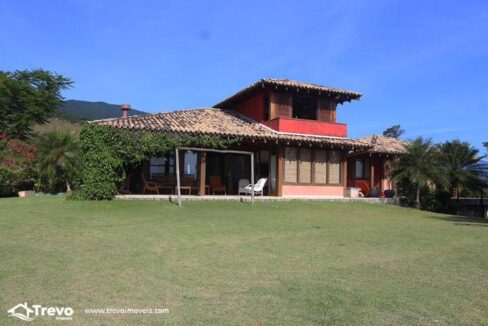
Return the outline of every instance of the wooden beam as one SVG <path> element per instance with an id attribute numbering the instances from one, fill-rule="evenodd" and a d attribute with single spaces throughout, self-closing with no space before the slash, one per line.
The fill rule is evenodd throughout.
<path id="1" fill-rule="evenodd" d="M 200 197 L 205 195 L 206 175 L 206 152 L 200 152 L 198 153 L 199 163 L 199 190 L 198 192 Z"/>
<path id="2" fill-rule="evenodd" d="M 282 188 L 284 180 L 284 164 L 285 166 L 284 157 L 284 147 L 280 145 L 278 146 L 277 155 L 277 161 L 276 174 L 277 178 L 276 183 L 276 192 L 277 196 L 281 197 L 282 195 Z"/>
<path id="3" fill-rule="evenodd" d="M 347 180 L 348 168 L 347 155 L 342 155 L 344 156 L 342 165 L 342 174 L 343 192 L 343 196 L 346 197 L 347 195 Z"/>
<path id="4" fill-rule="evenodd" d="M 181 198 L 180 179 L 180 175 L 179 156 L 179 152 L 177 148 L 175 151 L 175 161 L 176 169 L 177 187 L 178 205 L 179 206 L 181 206 Z"/>
<path id="5" fill-rule="evenodd" d="M 370 159 L 370 183 L 371 181 L 370 188 L 373 189 L 374 187 L 374 156 L 371 156 Z"/>
<path id="6" fill-rule="evenodd" d="M 254 185 L 254 153 L 251 153 L 250 157 L 251 169 L 251 203 L 254 204 Z"/>

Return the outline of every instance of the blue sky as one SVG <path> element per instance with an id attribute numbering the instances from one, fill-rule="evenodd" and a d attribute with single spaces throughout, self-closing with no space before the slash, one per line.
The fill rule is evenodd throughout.
<path id="1" fill-rule="evenodd" d="M 42 68 L 58 72 L 73 79 L 76 86 L 64 94 L 66 98 L 103 101 L 111 103 L 131 103 L 134 108 L 154 112 L 193 107 L 210 106 L 262 77 L 288 78 L 359 91 L 364 94 L 362 100 L 339 106 L 338 121 L 348 123 L 350 138 L 377 133 L 394 124 L 402 124 L 408 138 L 420 135 L 439 141 L 455 138 L 467 140 L 479 148 L 488 137 L 488 1 L 249 1 L 12 1 L 0 0 L 0 70 Z"/>

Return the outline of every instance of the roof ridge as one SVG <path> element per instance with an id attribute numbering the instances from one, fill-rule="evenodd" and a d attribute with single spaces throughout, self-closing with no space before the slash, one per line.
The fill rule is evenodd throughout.
<path id="1" fill-rule="evenodd" d="M 150 113 L 134 115 L 131 115 L 125 118 L 123 117 L 118 117 L 99 119 L 86 121 L 89 123 L 96 122 L 114 121 L 112 120 L 115 120 L 128 119 L 146 117 L 157 116 L 174 113 L 181 112 L 185 112 L 199 110 L 214 110 L 217 108 L 207 107 L 195 107 L 197 108 L 178 109 L 174 109 L 171 111 L 166 111 Z"/>

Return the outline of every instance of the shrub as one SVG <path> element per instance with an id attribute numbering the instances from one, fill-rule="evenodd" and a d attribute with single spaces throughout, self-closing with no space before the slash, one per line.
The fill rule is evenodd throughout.
<path id="1" fill-rule="evenodd" d="M 13 195 L 14 191 L 13 183 L 12 182 L 13 178 L 13 174 L 12 171 L 7 168 L 3 166 L 0 166 L 0 197 L 4 197 Z"/>
<path id="2" fill-rule="evenodd" d="M 85 123 L 80 134 L 80 141 L 82 165 L 82 186 L 68 198 L 73 199 L 102 200 L 112 199 L 118 193 L 116 184 L 122 181 L 128 166 L 136 164 L 153 156 L 162 156 L 181 146 L 196 146 L 216 148 L 223 148 L 240 140 L 225 140 L 216 136 L 201 136 L 179 135 L 160 132 L 132 131 Z"/>

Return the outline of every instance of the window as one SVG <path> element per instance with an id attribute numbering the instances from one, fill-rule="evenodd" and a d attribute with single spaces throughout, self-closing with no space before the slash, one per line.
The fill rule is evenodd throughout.
<path id="1" fill-rule="evenodd" d="M 298 181 L 297 178 L 297 166 L 298 162 L 297 153 L 297 148 L 287 147 L 285 149 L 285 182 L 295 183 Z"/>
<path id="2" fill-rule="evenodd" d="M 184 174 L 187 175 L 192 176 L 195 181 L 197 178 L 197 153 L 193 152 L 187 151 L 184 156 Z"/>
<path id="3" fill-rule="evenodd" d="M 155 157 L 150 159 L 150 171 L 149 169 L 150 175 L 150 179 L 153 179 L 155 174 L 164 174 L 165 170 L 165 165 L 164 167 L 165 159 L 166 158 L 157 158 Z"/>
<path id="4" fill-rule="evenodd" d="M 327 182 L 327 152 L 324 150 L 316 150 L 315 152 L 314 169 L 314 181 L 315 183 L 326 184 Z"/>
<path id="5" fill-rule="evenodd" d="M 340 179 L 341 173 L 340 174 L 341 166 L 340 168 L 341 164 L 340 152 L 336 151 L 330 151 L 329 154 L 329 161 L 328 159 L 329 170 L 328 183 L 331 184 L 337 184 L 341 183 Z"/>
<path id="6" fill-rule="evenodd" d="M 299 152 L 299 183 L 311 183 L 312 181 L 312 155 L 311 157 L 312 150 L 307 148 L 301 148 Z"/>
<path id="7" fill-rule="evenodd" d="M 329 151 L 316 149 L 302 148 L 299 149 L 291 147 L 285 147 L 285 182 L 288 183 L 311 184 L 341 184 L 341 164 L 342 156 L 340 151 Z"/>
<path id="8" fill-rule="evenodd" d="M 174 174 L 175 172 L 175 163 L 174 154 L 173 154 L 162 157 L 153 157 L 150 159 L 149 166 L 149 176 L 152 181 L 155 177 L 152 175 L 163 174 Z"/>
<path id="9" fill-rule="evenodd" d="M 295 118 L 300 119 L 317 120 L 317 99 L 312 97 L 302 96 L 293 96 L 292 103 L 292 117 Z"/>
<path id="10" fill-rule="evenodd" d="M 263 119 L 264 121 L 268 121 L 270 117 L 270 100 L 269 95 L 265 95 L 263 101 L 264 99 L 263 108 Z"/>
<path id="11" fill-rule="evenodd" d="M 370 174 L 370 160 L 367 158 L 361 158 L 355 160 L 355 178 L 358 179 L 368 179 Z"/>

